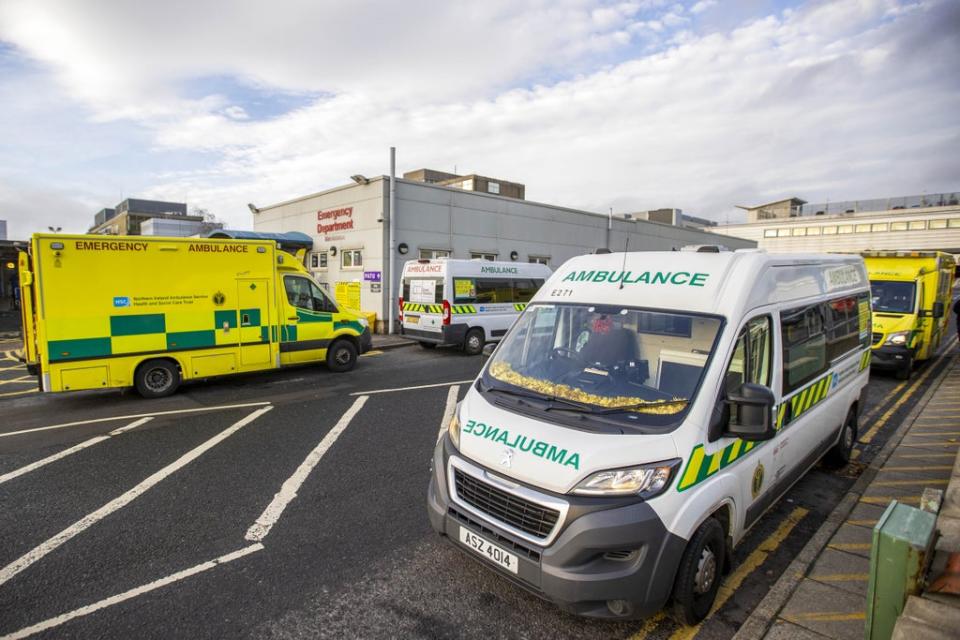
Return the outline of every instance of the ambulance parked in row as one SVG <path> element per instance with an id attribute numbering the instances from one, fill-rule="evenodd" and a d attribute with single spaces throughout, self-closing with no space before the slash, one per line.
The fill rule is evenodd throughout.
<path id="1" fill-rule="evenodd" d="M 399 302 L 402 333 L 417 340 L 424 347 L 456 345 L 471 355 L 479 354 L 485 343 L 499 341 L 552 272 L 547 266 L 540 264 L 440 258 L 432 260 L 422 259 L 405 263 L 402 274 L 402 291 Z"/>
<path id="2" fill-rule="evenodd" d="M 695 624 L 708 614 L 735 546 L 768 509 L 823 456 L 840 466 L 850 459 L 868 378 L 871 329 L 867 273 L 860 256 L 770 255 L 758 250 L 729 252 L 703 246 L 697 251 L 628 253 L 582 256 L 566 262 L 534 297 L 472 384 L 436 447 L 427 500 L 430 522 L 439 534 L 493 570 L 578 615 L 608 618 L 646 617 L 667 606 L 682 623 Z"/>
<path id="3" fill-rule="evenodd" d="M 946 337 L 957 263 L 950 253 L 930 251 L 872 251 L 863 253 L 871 285 L 872 307 L 874 321 L 872 339 L 872 367 L 894 371 L 898 378 L 905 380 L 909 378 L 915 363 L 933 357 Z"/>
<path id="4" fill-rule="evenodd" d="M 371 347 L 371 335 L 365 319 L 340 308 L 313 280 L 295 256 L 278 250 L 274 241 L 36 234 L 19 259 L 25 361 L 30 372 L 39 377 L 41 390 L 50 392 L 134 386 L 145 398 L 171 395 L 183 381 L 277 368 L 291 363 L 326 362 L 332 371 L 348 371 L 355 366 L 358 355 Z"/>

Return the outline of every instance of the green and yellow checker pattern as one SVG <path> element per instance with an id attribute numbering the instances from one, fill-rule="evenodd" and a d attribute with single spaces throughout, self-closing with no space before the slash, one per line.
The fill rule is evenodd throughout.
<path id="1" fill-rule="evenodd" d="M 692 487 L 741 459 L 764 443 L 737 439 L 724 448 L 708 455 L 702 444 L 696 444 L 678 483 L 677 491 L 683 491 Z M 795 419 L 825 399 L 833 387 L 834 373 L 828 373 L 813 382 L 779 405 L 776 415 L 776 430 L 781 430 Z"/>
<path id="2" fill-rule="evenodd" d="M 872 350 L 867 348 L 861 356 L 859 367 L 859 371 L 863 371 L 865 369 L 870 365 Z"/>
<path id="3" fill-rule="evenodd" d="M 443 309 L 442 305 L 434 304 L 424 304 L 405 302 L 403 306 L 404 311 L 438 314 L 442 313 Z M 462 304 L 464 305 L 451 305 L 450 309 L 452 314 L 474 314 L 478 312 L 476 305 Z"/>
<path id="4" fill-rule="evenodd" d="M 514 309 L 519 312 L 521 312 L 526 308 L 527 304 L 528 303 L 514 303 Z"/>
<path id="5" fill-rule="evenodd" d="M 46 342 L 51 363 L 163 351 L 176 351 L 268 341 L 268 327 L 262 325 L 262 311 L 258 308 L 251 309 L 190 312 L 112 315 L 104 318 L 50 320 L 48 324 L 49 335 L 54 337 Z M 57 338 L 57 336 L 77 335 L 78 331 L 92 337 Z"/>

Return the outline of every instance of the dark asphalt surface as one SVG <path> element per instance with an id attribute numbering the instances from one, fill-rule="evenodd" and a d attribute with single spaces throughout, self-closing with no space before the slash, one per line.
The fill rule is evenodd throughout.
<path id="1" fill-rule="evenodd" d="M 668 637 L 678 629 L 671 621 L 607 623 L 574 618 L 516 588 L 431 533 L 424 506 L 431 454 L 443 413 L 448 386 L 372 395 L 310 475 L 257 552 L 53 628 L 35 637 L 162 638 L 452 637 L 587 638 Z M 173 397 L 153 402 L 118 391 L 43 396 L 35 393 L 0 398 L 0 433 L 83 420 L 266 401 L 275 407 L 117 511 L 70 540 L 0 586 L 0 636 L 249 546 L 243 535 L 298 466 L 363 391 L 468 380 L 479 370 L 480 360 L 452 351 L 404 347 L 363 358 L 354 373 L 335 375 L 318 366 L 191 385 Z M 159 416 L 145 424 L 0 485 L 0 568 L 124 492 L 258 407 Z M 799 505 L 810 511 L 701 630 L 699 638 L 729 638 L 848 489 L 934 376 L 917 387 L 874 373 L 867 408 L 877 418 L 902 397 L 911 394 L 852 466 L 838 473 L 817 467 L 762 519 L 735 553 L 741 562 Z M 134 418 L 0 437 L 0 475 L 131 422 Z M 918 380 L 934 360 L 913 374 Z"/>

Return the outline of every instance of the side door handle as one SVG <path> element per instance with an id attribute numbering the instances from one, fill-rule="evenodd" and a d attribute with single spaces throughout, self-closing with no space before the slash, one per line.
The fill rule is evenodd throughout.
<path id="1" fill-rule="evenodd" d="M 290 322 L 297 322 L 298 320 L 298 316 L 292 316 L 294 317 L 289 317 L 286 319 Z"/>

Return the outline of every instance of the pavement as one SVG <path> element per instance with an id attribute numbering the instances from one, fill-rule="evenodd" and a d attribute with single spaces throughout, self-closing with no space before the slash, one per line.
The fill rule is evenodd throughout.
<path id="1" fill-rule="evenodd" d="M 432 448 L 453 402 L 462 397 L 482 362 L 455 349 L 371 349 L 349 374 L 333 374 L 323 366 L 307 365 L 186 385 L 172 397 L 149 401 L 126 389 L 43 395 L 34 386 L 0 401 L 0 637 L 194 638 L 247 637 L 296 638 L 519 638 L 728 639 L 738 631 L 839 504 L 935 378 L 946 359 L 926 363 L 905 383 L 881 374 L 872 376 L 863 423 L 870 441 L 858 444 L 858 460 L 841 471 L 816 466 L 753 527 L 734 552 L 734 566 L 707 621 L 697 627 L 679 627 L 662 613 L 639 622 L 604 622 L 576 618 L 512 585 L 431 532 L 424 505 Z M 12 381 L 1 388 L 22 384 L 19 362 L 5 360 L 0 367 Z M 19 346 L 4 342 L 0 352 Z"/>
<path id="2" fill-rule="evenodd" d="M 924 373 L 935 378 L 924 396 L 847 494 L 735 636 L 737 640 L 764 638 L 771 640 L 800 639 L 851 639 L 864 637 L 871 549 L 872 529 L 892 500 L 918 508 L 925 488 L 945 490 L 951 478 L 960 447 L 960 370 L 956 345 L 951 347 L 946 361 Z M 870 440 L 874 435 L 868 430 L 859 436 Z"/>

